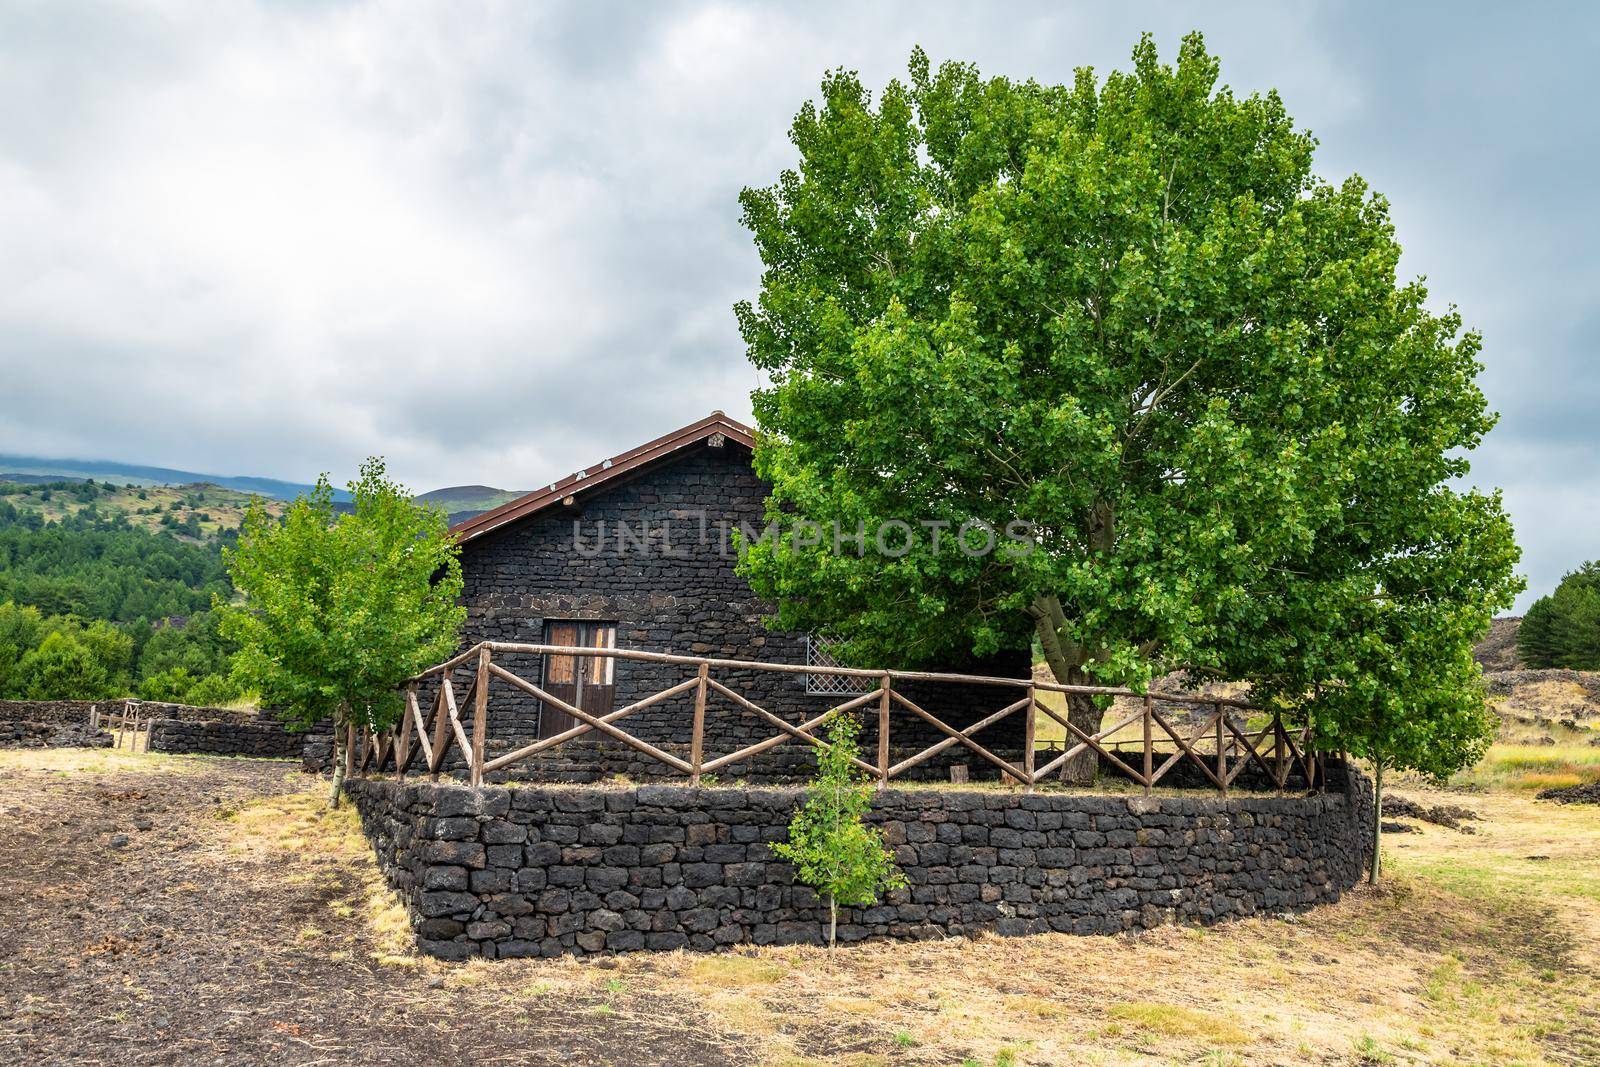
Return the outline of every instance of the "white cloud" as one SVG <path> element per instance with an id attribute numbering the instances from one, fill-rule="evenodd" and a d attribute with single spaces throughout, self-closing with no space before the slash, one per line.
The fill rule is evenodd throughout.
<path id="1" fill-rule="evenodd" d="M 1583 556 L 1582 539 L 1548 531 L 1599 488 L 1571 453 L 1594 459 L 1589 407 L 1596 210 L 1572 189 L 1591 174 L 1589 94 L 1570 83 L 1582 34 L 1557 35 L 1495 15 L 1259 4 L 1200 11 L 1182 3 L 1121 9 L 1056 5 L 772 5 L 264 4 L 233 1 L 147 5 L 33 5 L 0 13 L 0 451 L 116 458 L 203 470 L 305 478 L 325 468 L 345 477 L 366 453 L 385 452 L 395 473 L 420 488 L 469 481 L 528 488 L 719 407 L 744 416 L 756 375 L 744 362 L 729 305 L 755 291 L 760 266 L 736 218 L 739 187 L 770 182 L 792 157 L 786 127 L 827 68 L 856 67 L 873 86 L 901 73 L 912 44 L 1001 73 L 1065 81 L 1077 65 L 1122 66 L 1140 29 L 1154 28 L 1165 52 L 1197 21 L 1237 89 L 1279 88 L 1295 116 L 1322 136 L 1321 167 L 1336 176 L 1357 168 L 1394 196 L 1409 270 L 1431 273 L 1439 301 L 1455 300 L 1487 334 L 1491 401 L 1508 415 L 1478 465 L 1508 486 L 1536 582 Z M 1530 471 L 1556 463 L 1558 444 L 1568 495 L 1550 496 Z"/>

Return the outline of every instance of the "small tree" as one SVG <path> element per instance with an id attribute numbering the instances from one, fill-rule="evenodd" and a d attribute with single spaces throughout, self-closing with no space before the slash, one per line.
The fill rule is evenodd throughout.
<path id="1" fill-rule="evenodd" d="M 402 709 L 398 688 L 407 678 L 455 651 L 466 610 L 456 604 L 463 586 L 457 548 L 442 510 L 415 504 L 407 490 L 387 478 L 381 458 L 363 463 L 358 480 L 349 485 L 354 507 L 348 514 L 336 514 L 328 476 L 321 476 L 311 493 L 294 501 L 280 522 L 273 520 L 258 499 L 248 509 L 237 548 L 224 553 L 233 582 L 246 598 L 243 608 L 226 609 L 222 634 L 241 643 L 234 665 L 237 679 L 277 708 L 287 722 L 302 729 L 330 717 L 335 724 L 334 777 L 330 807 L 337 807 L 343 780 L 343 730 L 349 723 L 381 729 L 395 723 Z"/>
<path id="2" fill-rule="evenodd" d="M 799 879 L 825 895 L 829 906 L 828 945 L 835 948 L 839 905 L 860 906 L 875 904 L 881 892 L 903 887 L 906 883 L 884 843 L 881 831 L 864 823 L 864 816 L 871 806 L 872 785 L 851 764 L 858 754 L 857 723 L 849 715 L 841 715 L 829 726 L 828 743 L 820 752 L 818 775 L 809 789 L 806 802 L 790 822 L 788 843 L 773 844 L 773 851 L 797 866 Z"/>
<path id="3" fill-rule="evenodd" d="M 73 699 L 99 700 L 115 695 L 115 682 L 109 669 L 90 646 L 71 632 L 58 630 L 48 634 L 37 648 L 24 656 L 18 670 L 27 681 L 27 696 L 44 700 Z"/>
<path id="4" fill-rule="evenodd" d="M 1481 632 L 1485 611 L 1448 607 L 1426 611 L 1399 601 L 1373 600 L 1363 620 L 1353 625 L 1339 653 L 1337 682 L 1320 689 L 1308 702 L 1321 749 L 1345 750 L 1372 763 L 1375 787 L 1369 881 L 1375 885 L 1379 879 L 1384 774 L 1387 769 L 1413 770 L 1439 780 L 1480 760 L 1493 737 L 1498 718 L 1486 706 L 1479 667 L 1473 659 L 1470 640 Z"/>

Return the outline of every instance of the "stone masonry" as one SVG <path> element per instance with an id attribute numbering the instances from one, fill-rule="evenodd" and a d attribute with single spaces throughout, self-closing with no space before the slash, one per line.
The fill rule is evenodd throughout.
<path id="1" fill-rule="evenodd" d="M 360 778 L 345 783 L 389 882 L 406 899 L 421 950 L 441 958 L 542 956 L 821 941 L 826 908 L 769 849 L 783 839 L 801 791 L 652 785 L 621 788 L 551 786 L 469 788 Z M 841 940 L 1064 932 L 1107 935 L 1172 922 L 1204 924 L 1251 914 L 1297 911 L 1335 900 L 1361 876 L 1372 792 L 1361 774 L 1334 765 L 1331 791 L 1321 795 L 1154 798 L 972 790 L 886 791 L 877 797 L 870 819 L 882 829 L 909 884 L 876 907 L 843 911 Z"/>
<path id="2" fill-rule="evenodd" d="M 105 747 L 112 744 L 113 738 L 105 730 L 90 728 L 91 716 L 95 709 L 108 713 L 120 708 L 121 701 L 25 700 L 2 700 L 0 704 L 0 747 L 33 748 L 58 747 Z"/>
<path id="3" fill-rule="evenodd" d="M 149 751 L 158 752 L 204 754 L 246 757 L 301 759 L 313 735 L 303 732 L 291 732 L 268 712 L 252 719 L 223 718 L 209 719 L 153 719 L 150 724 Z"/>
<path id="4" fill-rule="evenodd" d="M 748 449 L 730 441 L 720 448 L 698 445 L 625 481 L 579 496 L 574 504 L 531 516 L 464 545 L 465 640 L 539 643 L 548 618 L 615 622 L 617 647 L 803 665 L 806 635 L 769 630 L 764 620 L 772 611 L 734 571 L 735 553 L 729 533 L 743 524 L 760 531 L 767 488 L 752 470 Z M 775 714 L 797 724 L 848 697 L 807 694 L 805 675 L 721 670 L 714 677 Z M 1003 686 L 940 684 L 896 686 L 923 708 L 962 727 L 1020 698 L 1020 690 Z M 498 681 L 492 688 L 489 734 L 491 755 L 538 735 L 538 702 Z M 728 752 L 774 734 L 776 729 L 714 693 L 707 709 L 707 752 Z M 692 718 L 692 695 L 687 693 L 630 717 L 618 724 L 654 743 L 688 743 Z M 615 667 L 616 707 L 692 677 L 694 668 L 618 660 Z M 941 663 L 927 669 L 1026 678 L 1031 667 L 1025 652 L 986 662 Z M 917 750 L 944 736 L 918 718 L 897 709 L 891 736 L 897 749 Z M 1021 752 L 1022 716 L 1015 715 L 978 735 L 983 744 L 1015 760 Z M 537 684 L 541 676 L 538 657 L 496 654 L 496 663 Z M 621 528 L 656 531 L 647 545 L 616 536 Z M 864 715 L 863 749 L 874 750 L 876 716 Z M 470 668 L 457 672 L 458 693 L 470 682 Z"/>

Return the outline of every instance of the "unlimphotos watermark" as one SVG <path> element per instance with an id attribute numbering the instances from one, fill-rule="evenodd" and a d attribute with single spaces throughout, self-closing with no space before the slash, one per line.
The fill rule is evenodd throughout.
<path id="1" fill-rule="evenodd" d="M 796 552 L 824 549 L 838 555 L 852 554 L 863 559 L 869 554 L 894 559 L 925 549 L 928 553 L 955 552 L 971 559 L 1002 553 L 1013 559 L 1031 553 L 1037 546 L 1036 526 L 1024 520 L 1012 520 L 997 528 L 992 522 L 974 518 L 959 523 L 948 519 L 886 519 L 870 527 L 864 520 L 849 528 L 837 521 L 822 523 L 800 518 L 758 526 L 745 520 L 735 524 L 722 517 L 713 519 L 704 511 L 675 511 L 670 518 L 649 520 L 603 519 L 573 519 L 573 549 L 578 556 L 590 559 L 609 553 L 627 556 L 660 556 L 686 558 L 709 548 L 726 557 L 758 544 L 784 541 Z"/>

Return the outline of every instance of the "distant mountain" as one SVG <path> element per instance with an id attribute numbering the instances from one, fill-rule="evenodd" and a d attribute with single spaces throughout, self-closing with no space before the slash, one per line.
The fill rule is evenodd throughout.
<path id="1" fill-rule="evenodd" d="M 53 459 L 0 454 L 0 482 L 31 484 L 55 481 L 109 481 L 119 485 L 192 487 L 213 486 L 288 502 L 313 488 L 308 484 L 251 476 L 226 476 L 103 460 Z M 522 496 L 525 491 L 506 490 L 484 485 L 462 485 L 433 490 L 414 498 L 420 502 L 444 508 L 453 524 Z M 351 498 L 346 490 L 334 490 L 335 504 L 348 505 Z"/>
<path id="2" fill-rule="evenodd" d="M 524 495 L 526 491 L 511 491 L 483 485 L 464 485 L 444 488 L 425 493 L 415 498 L 418 502 L 443 508 L 453 514 L 463 511 L 486 511 Z"/>
<path id="3" fill-rule="evenodd" d="M 523 491 L 505 490 L 485 485 L 468 485 L 443 488 L 423 494 L 415 498 L 419 502 L 443 508 L 447 513 L 449 525 L 453 526 L 524 495 Z"/>
<path id="4" fill-rule="evenodd" d="M 206 483 L 275 499 L 290 500 L 312 488 L 307 484 L 250 476 L 228 476 L 101 460 L 53 459 L 0 454 L 0 481 L 36 481 L 42 477 L 48 480 L 93 480 L 147 486 Z M 349 493 L 335 489 L 334 500 L 348 501 Z"/>

